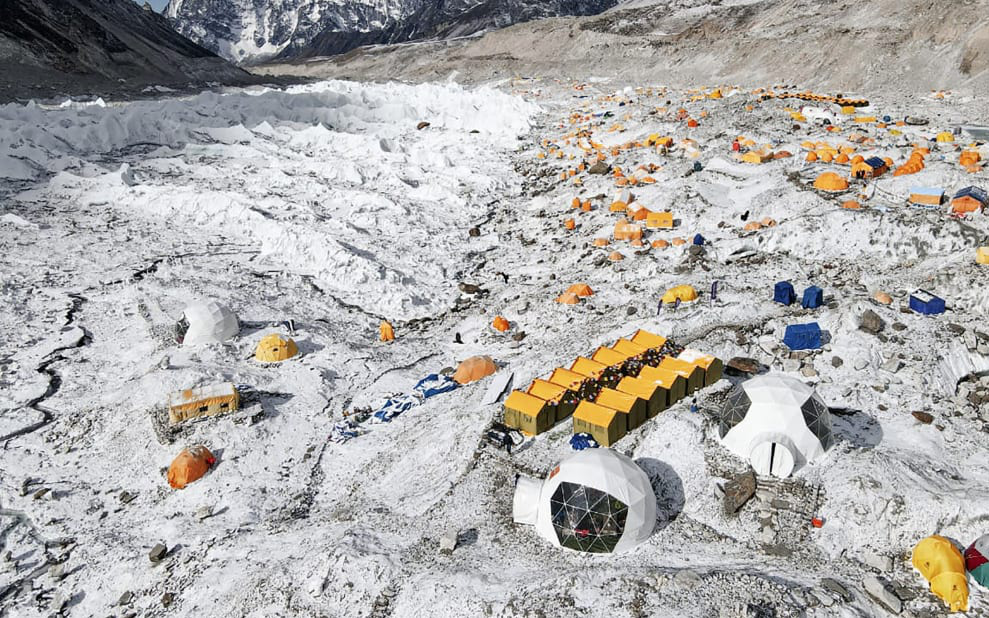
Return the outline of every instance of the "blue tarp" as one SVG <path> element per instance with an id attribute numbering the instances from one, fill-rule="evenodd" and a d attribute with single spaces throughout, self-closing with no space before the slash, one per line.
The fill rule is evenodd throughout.
<path id="1" fill-rule="evenodd" d="M 570 444 L 573 450 L 583 450 L 587 448 L 596 448 L 600 446 L 593 437 L 588 433 L 577 433 L 572 436 L 570 440 Z"/>
<path id="2" fill-rule="evenodd" d="M 871 157 L 863 161 L 868 165 L 874 169 L 880 169 L 886 167 L 886 162 L 882 159 L 878 157 Z"/>
<path id="3" fill-rule="evenodd" d="M 700 234 L 696 234 L 693 239 L 693 244 L 696 245 L 704 245 L 705 241 L 704 237 Z"/>
<path id="4" fill-rule="evenodd" d="M 816 286 L 810 286 L 804 290 L 801 306 L 804 308 L 808 308 L 812 309 L 817 308 L 823 304 L 823 290 Z"/>
<path id="5" fill-rule="evenodd" d="M 412 408 L 420 405 L 424 400 L 433 396 L 451 391 L 457 388 L 459 384 L 449 377 L 436 374 L 430 374 L 418 382 L 410 393 L 404 394 L 387 400 L 383 406 L 373 414 L 374 418 L 381 422 L 388 422 L 400 414 Z"/>
<path id="6" fill-rule="evenodd" d="M 821 340 L 822 332 L 817 322 L 811 322 L 813 323 L 792 325 L 787 326 L 785 332 L 783 339 L 783 343 L 792 350 L 817 349 L 821 347 Z"/>
<path id="7" fill-rule="evenodd" d="M 796 297 L 795 291 L 793 285 L 788 281 L 780 281 L 775 284 L 773 300 L 778 303 L 786 305 L 790 305 L 795 301 Z"/>

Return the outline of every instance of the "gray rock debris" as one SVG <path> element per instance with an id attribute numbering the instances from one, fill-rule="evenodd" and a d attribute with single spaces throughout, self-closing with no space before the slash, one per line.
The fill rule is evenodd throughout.
<path id="1" fill-rule="evenodd" d="M 755 494 L 756 488 L 756 480 L 753 472 L 751 470 L 737 475 L 726 483 L 724 487 L 723 506 L 724 514 L 731 515 L 739 511 L 744 504 Z"/>
<path id="2" fill-rule="evenodd" d="M 887 555 L 874 552 L 869 552 L 864 557 L 865 564 L 881 572 L 890 572 L 893 568 L 893 559 Z"/>
<path id="3" fill-rule="evenodd" d="M 151 562 L 156 563 L 161 562 L 164 558 L 167 553 L 167 546 L 161 543 L 158 543 L 151 549 L 148 555 Z"/>
<path id="4" fill-rule="evenodd" d="M 870 309 L 868 309 L 860 316 L 859 329 L 870 334 L 876 335 L 882 330 L 884 325 L 880 316 Z"/>
<path id="5" fill-rule="evenodd" d="M 870 575 L 863 580 L 863 587 L 866 592 L 885 606 L 894 613 L 900 613 L 903 608 L 902 600 L 896 594 L 892 587 L 877 577 Z"/>
<path id="6" fill-rule="evenodd" d="M 450 529 L 441 536 L 439 540 L 439 552 L 445 554 L 451 554 L 456 549 L 459 533 L 459 531 L 455 529 Z"/>

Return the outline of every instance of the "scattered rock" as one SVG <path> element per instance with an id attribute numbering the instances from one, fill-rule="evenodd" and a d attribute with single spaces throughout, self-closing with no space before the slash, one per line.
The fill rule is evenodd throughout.
<path id="1" fill-rule="evenodd" d="M 610 165 L 603 161 L 599 161 L 594 164 L 588 169 L 588 173 L 591 174 L 601 175 L 606 174 L 611 170 Z"/>
<path id="2" fill-rule="evenodd" d="M 213 512 L 213 507 L 209 505 L 200 506 L 195 512 L 194 516 L 198 521 L 202 521 L 212 516 Z"/>
<path id="3" fill-rule="evenodd" d="M 702 256 L 705 252 L 705 248 L 700 245 L 691 245 L 688 249 L 688 254 L 693 257 L 697 257 Z"/>
<path id="4" fill-rule="evenodd" d="M 881 572 L 890 572 L 893 568 L 893 560 L 890 556 L 874 552 L 870 552 L 865 555 L 864 560 L 865 564 Z"/>
<path id="5" fill-rule="evenodd" d="M 124 606 L 129 605 L 132 601 L 134 597 L 133 592 L 129 591 L 125 591 L 119 598 L 117 602 L 117 606 Z"/>
<path id="6" fill-rule="evenodd" d="M 744 504 L 755 494 L 756 488 L 756 480 L 753 472 L 750 470 L 737 475 L 726 483 L 724 487 L 723 506 L 724 514 L 731 515 L 739 511 Z"/>
<path id="7" fill-rule="evenodd" d="M 484 290 L 480 286 L 473 284 L 461 282 L 458 287 L 463 294 L 473 295 L 481 294 Z"/>
<path id="8" fill-rule="evenodd" d="M 444 533 L 439 540 L 439 551 L 443 554 L 451 554 L 456 549 L 459 531 L 455 529 L 451 529 Z"/>
<path id="9" fill-rule="evenodd" d="M 479 227 L 475 226 L 471 227 L 468 231 L 468 235 L 471 237 L 479 237 L 481 233 Z"/>
<path id="10" fill-rule="evenodd" d="M 167 552 L 167 546 L 161 543 L 158 543 L 151 549 L 148 555 L 151 562 L 153 563 L 157 563 L 164 559 Z"/>
<path id="11" fill-rule="evenodd" d="M 416 130 L 421 130 L 430 126 L 430 123 L 426 121 L 420 121 L 416 126 Z"/>
<path id="12" fill-rule="evenodd" d="M 891 326 L 893 330 L 900 332 L 907 329 L 906 325 L 899 322 L 894 322 Z"/>
<path id="13" fill-rule="evenodd" d="M 958 324 L 950 322 L 946 324 L 946 328 L 953 334 L 960 335 L 964 334 L 966 329 L 962 326 Z"/>
<path id="14" fill-rule="evenodd" d="M 761 371 L 763 367 L 761 363 L 755 359 L 746 357 L 734 357 L 728 361 L 725 367 L 727 374 L 732 375 L 756 374 Z"/>
<path id="15" fill-rule="evenodd" d="M 49 493 L 50 489 L 46 487 L 38 490 L 32 496 L 34 500 L 39 500 Z"/>
<path id="16" fill-rule="evenodd" d="M 519 331 L 515 333 L 514 333 L 512 337 L 513 341 L 521 341 L 526 337 L 526 333 L 523 331 Z"/>
<path id="17" fill-rule="evenodd" d="M 636 314 L 637 310 L 635 306 L 628 306 L 626 310 L 626 314 L 629 316 Z"/>
<path id="18" fill-rule="evenodd" d="M 859 329 L 870 334 L 877 335 L 883 328 L 883 322 L 879 315 L 870 309 L 867 309 L 860 318 Z"/>
<path id="19" fill-rule="evenodd" d="M 812 366 L 808 365 L 801 368 L 801 374 L 806 377 L 814 377 L 818 375 L 818 372 Z"/>
<path id="20" fill-rule="evenodd" d="M 50 609 L 56 614 L 60 614 L 66 606 L 68 599 L 62 591 L 56 591 L 51 600 Z"/>
<path id="21" fill-rule="evenodd" d="M 161 598 L 161 602 L 162 606 L 166 608 L 172 605 L 175 597 L 174 593 L 169 592 L 165 592 Z"/>
<path id="22" fill-rule="evenodd" d="M 859 359 L 853 362 L 853 366 L 856 371 L 861 371 L 867 368 L 869 364 L 868 360 L 864 359 Z"/>
<path id="23" fill-rule="evenodd" d="M 136 495 L 129 492 L 123 489 L 119 495 L 120 501 L 124 504 L 128 504 L 136 498 Z"/>
<path id="24" fill-rule="evenodd" d="M 843 361 L 840 357 L 836 356 L 833 356 L 831 362 L 831 363 L 834 368 L 838 368 L 842 366 L 843 365 Z"/>
<path id="25" fill-rule="evenodd" d="M 846 602 L 852 602 L 853 597 L 846 587 L 838 581 L 832 578 L 822 578 L 821 583 L 822 587 L 834 593 Z"/>
<path id="26" fill-rule="evenodd" d="M 687 569 L 676 572 L 673 578 L 673 581 L 676 585 L 690 589 L 694 589 L 703 583 L 702 577 L 694 571 Z"/>
<path id="27" fill-rule="evenodd" d="M 902 366 L 902 362 L 897 358 L 893 358 L 884 363 L 881 367 L 884 370 L 891 373 L 897 373 Z"/>
<path id="28" fill-rule="evenodd" d="M 48 573 L 52 580 L 57 581 L 64 579 L 65 575 L 64 568 L 63 564 L 54 564 L 49 567 Z"/>
<path id="29" fill-rule="evenodd" d="M 899 614 L 902 610 L 902 602 L 891 587 L 877 577 L 869 575 L 863 581 L 863 587 L 865 591 L 893 612 Z"/>
<path id="30" fill-rule="evenodd" d="M 784 372 L 796 372 L 800 370 L 801 366 L 801 362 L 796 359 L 784 359 L 782 362 L 782 367 Z"/>

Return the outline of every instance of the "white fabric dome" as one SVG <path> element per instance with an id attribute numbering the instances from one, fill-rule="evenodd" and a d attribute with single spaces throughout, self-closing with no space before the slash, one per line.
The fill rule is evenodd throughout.
<path id="1" fill-rule="evenodd" d="M 739 457 L 749 460 L 757 474 L 787 477 L 795 470 L 823 454 L 833 444 L 830 411 L 813 389 L 796 378 L 780 374 L 766 374 L 751 379 L 737 386 L 731 391 L 722 412 L 720 435 L 723 445 Z"/>
<path id="2" fill-rule="evenodd" d="M 513 507 L 515 522 L 534 523 L 538 534 L 555 545 L 592 553 L 622 552 L 636 546 L 650 537 L 656 522 L 656 498 L 648 475 L 629 458 L 607 448 L 590 448 L 578 452 L 554 468 L 537 493 L 534 479 L 519 478 Z"/>
<path id="3" fill-rule="evenodd" d="M 209 301 L 200 303 L 194 303 L 185 308 L 183 318 L 189 325 L 181 341 L 182 345 L 196 345 L 229 340 L 239 332 L 239 324 L 237 316 L 229 308 L 214 301 Z"/>

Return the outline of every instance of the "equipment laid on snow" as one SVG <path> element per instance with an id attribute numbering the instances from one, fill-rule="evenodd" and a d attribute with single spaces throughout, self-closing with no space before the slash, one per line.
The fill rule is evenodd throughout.
<path id="1" fill-rule="evenodd" d="M 389 422 L 395 417 L 414 407 L 421 405 L 424 400 L 434 396 L 454 390 L 460 385 L 451 377 L 435 374 L 430 374 L 418 382 L 409 393 L 388 399 L 380 409 L 373 413 L 373 417 L 380 422 Z"/>

